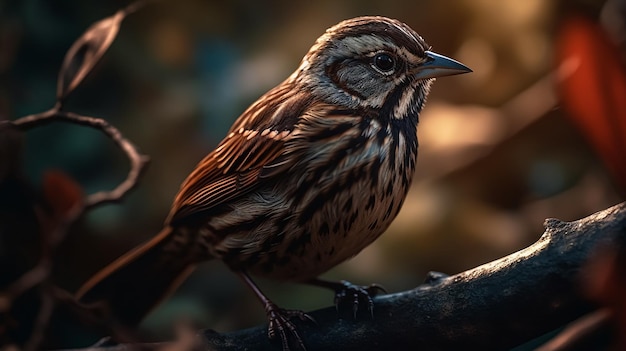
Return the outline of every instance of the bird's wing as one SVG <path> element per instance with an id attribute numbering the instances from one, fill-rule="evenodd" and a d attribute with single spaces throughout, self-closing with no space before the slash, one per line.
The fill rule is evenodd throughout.
<path id="1" fill-rule="evenodd" d="M 284 153 L 286 143 L 299 119 L 312 102 L 296 92 L 288 84 L 284 83 L 262 97 L 246 111 L 242 115 L 234 124 L 226 138 L 196 166 L 194 170 L 183 183 L 175 200 L 166 223 L 174 225 L 184 219 L 195 214 L 207 212 L 219 205 L 251 191 L 259 184 L 259 177 L 263 168 Z"/>

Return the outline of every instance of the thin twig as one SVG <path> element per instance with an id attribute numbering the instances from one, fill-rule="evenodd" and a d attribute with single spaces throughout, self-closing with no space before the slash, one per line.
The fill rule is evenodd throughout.
<path id="1" fill-rule="evenodd" d="M 39 309 L 33 330 L 29 339 L 22 350 L 27 351 L 35 351 L 40 349 L 41 344 L 44 339 L 54 309 L 56 305 L 56 302 L 53 296 L 47 292 L 47 289 L 42 289 L 40 294 L 41 300 L 40 298 L 41 305 Z"/>
<path id="2" fill-rule="evenodd" d="M 125 8 L 120 11 L 123 11 L 124 15 L 127 16 L 136 12 L 141 9 L 149 3 L 157 0 L 139 0 L 130 4 Z"/>
<path id="3" fill-rule="evenodd" d="M 537 349 L 536 351 L 556 351 L 579 350 L 581 345 L 588 340 L 592 339 L 604 328 L 610 327 L 613 314 L 611 310 L 605 308 L 599 309 L 584 316 L 569 325 L 554 338 Z"/>
<path id="4" fill-rule="evenodd" d="M 127 178 L 111 191 L 100 191 L 73 203 L 72 208 L 66 209 L 59 218 L 53 216 L 51 223 L 49 217 L 36 203 L 34 209 L 37 213 L 41 230 L 40 234 L 42 250 L 38 263 L 0 293 L 0 312 L 4 313 L 10 310 L 14 300 L 28 290 L 38 287 L 40 296 L 40 304 L 31 335 L 24 345 L 24 350 L 38 350 L 41 346 L 47 331 L 54 309 L 58 303 L 73 301 L 73 297 L 57 289 L 51 281 L 52 260 L 58 244 L 64 239 L 68 229 L 86 210 L 101 204 L 120 201 L 131 190 L 137 186 L 139 178 L 149 162 L 149 157 L 138 152 L 137 148 L 115 127 L 102 119 L 63 111 L 63 102 L 67 97 L 80 83 L 107 50 L 117 34 L 121 22 L 125 16 L 138 10 L 151 0 L 139 0 L 129 5 L 114 15 L 93 24 L 74 44 L 68 52 L 60 72 L 57 91 L 57 102 L 53 108 L 44 112 L 23 117 L 14 121 L 0 121 L 0 128 L 9 125 L 23 131 L 54 122 L 72 123 L 96 129 L 103 133 L 109 138 L 122 150 L 131 163 Z M 69 68 L 76 66 L 80 67 L 77 71 Z M 86 48 L 88 52 L 82 52 Z M 132 340 L 127 338 L 122 340 Z"/>
<path id="5" fill-rule="evenodd" d="M 131 190 L 137 185 L 139 178 L 145 169 L 149 162 L 149 157 L 140 153 L 134 145 L 127 139 L 122 134 L 117 128 L 110 124 L 104 119 L 80 115 L 75 113 L 59 111 L 56 107 L 52 109 L 42 113 L 26 116 L 12 122 L 14 125 L 22 130 L 27 130 L 39 126 L 54 122 L 63 122 L 81 125 L 96 129 L 108 136 L 125 154 L 128 158 L 131 164 L 131 168 L 128 173 L 127 178 L 114 189 L 110 191 L 102 191 L 89 195 L 84 202 L 84 210 L 106 203 L 118 202 Z"/>

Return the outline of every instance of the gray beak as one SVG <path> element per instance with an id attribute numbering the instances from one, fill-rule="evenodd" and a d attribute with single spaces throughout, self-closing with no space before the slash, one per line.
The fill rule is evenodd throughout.
<path id="1" fill-rule="evenodd" d="M 455 60 L 431 51 L 426 51 L 427 61 L 419 65 L 415 70 L 415 77 L 419 79 L 425 79 L 460 74 L 472 72 L 472 70 L 466 66 Z"/>

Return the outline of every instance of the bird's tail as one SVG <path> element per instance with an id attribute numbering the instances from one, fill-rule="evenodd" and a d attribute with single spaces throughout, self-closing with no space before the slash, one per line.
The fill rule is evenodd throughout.
<path id="1" fill-rule="evenodd" d="M 180 239 L 177 235 L 177 231 L 167 226 L 154 238 L 130 251 L 107 266 L 92 277 L 77 291 L 77 299 L 82 303 L 89 304 L 96 303 L 103 308 L 104 313 L 112 317 L 115 322 L 129 326 L 137 325 L 149 311 L 171 292 L 177 288 L 191 272 L 195 266 L 186 256 L 185 252 L 174 250 L 177 254 L 172 256 L 172 250 Z"/>

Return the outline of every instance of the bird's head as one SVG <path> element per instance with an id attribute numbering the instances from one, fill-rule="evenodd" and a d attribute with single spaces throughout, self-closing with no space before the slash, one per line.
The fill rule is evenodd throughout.
<path id="1" fill-rule="evenodd" d="M 424 39 L 408 26 L 400 21 L 384 17 L 372 16 L 345 20 L 330 28 L 318 39 L 304 58 L 300 66 L 292 77 L 312 91 L 327 103 L 344 106 L 348 108 L 368 108 L 379 109 L 387 106 L 395 118 L 403 118 L 407 113 L 420 111 L 434 77 L 472 72 L 469 68 L 454 60 L 432 52 Z"/>

